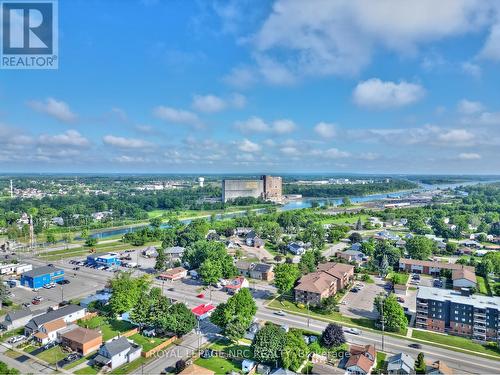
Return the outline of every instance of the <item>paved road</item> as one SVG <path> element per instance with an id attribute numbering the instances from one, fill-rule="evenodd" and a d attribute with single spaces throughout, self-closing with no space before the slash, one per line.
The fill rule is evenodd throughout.
<path id="1" fill-rule="evenodd" d="M 416 358 L 419 352 L 423 352 L 428 360 L 443 360 L 458 373 L 495 374 L 500 374 L 500 362 L 469 354 L 460 353 L 450 350 L 423 344 L 421 349 L 417 350 L 407 347 L 412 341 L 401 338 L 386 336 L 383 350 L 389 353 L 407 352 Z M 215 289 L 212 293 L 205 293 L 205 298 L 201 299 L 196 297 L 200 285 L 188 280 L 184 282 L 165 283 L 155 280 L 152 284 L 163 288 L 165 295 L 194 307 L 199 304 L 211 302 L 215 304 L 225 301 L 228 297 L 226 293 Z M 258 310 L 256 317 L 263 320 L 269 320 L 279 324 L 286 324 L 290 327 L 309 329 L 313 331 L 321 332 L 328 323 L 312 319 L 308 322 L 307 318 L 294 315 L 290 315 L 283 317 L 277 315 L 265 306 L 264 296 L 269 296 L 273 288 L 268 286 L 261 288 L 258 283 L 252 286 L 257 290 L 255 294 Z M 348 335 L 348 343 L 373 343 L 378 349 L 382 350 L 381 334 L 364 330 L 360 336 Z M 78 276 L 92 281 L 104 286 L 107 280 L 112 277 L 112 273 L 82 268 L 76 272 Z M 146 366 L 159 372 L 175 363 L 174 359 L 168 360 L 159 358 Z M 185 345 L 188 349 L 194 345 L 194 336 L 188 336 Z M 68 269 L 72 268 L 63 264 L 63 268 Z M 177 359 L 180 357 L 172 357 Z"/>

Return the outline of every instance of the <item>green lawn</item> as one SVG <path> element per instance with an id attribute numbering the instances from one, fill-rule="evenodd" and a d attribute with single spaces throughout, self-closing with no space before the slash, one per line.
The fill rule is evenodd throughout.
<path id="1" fill-rule="evenodd" d="M 137 344 L 142 346 L 142 350 L 146 352 L 154 348 L 164 342 L 166 339 L 162 338 L 152 337 L 146 337 L 138 333 L 128 337 L 132 340 Z"/>
<path id="2" fill-rule="evenodd" d="M 373 320 L 366 318 L 353 318 L 344 316 L 338 312 L 334 312 L 326 314 L 321 314 L 311 311 L 309 313 L 311 317 L 326 321 L 334 321 L 342 323 L 346 323 L 352 325 L 367 328 L 375 329 L 375 323 Z M 282 301 L 274 300 L 267 306 L 271 307 L 292 312 L 295 312 L 306 315 L 308 313 L 306 308 L 300 308 L 293 303 L 289 301 Z"/>
<path id="3" fill-rule="evenodd" d="M 138 369 L 140 367 L 147 362 L 147 359 L 141 356 L 141 357 L 137 359 L 132 362 L 119 367 L 110 372 L 112 373 L 110 374 L 125 374 L 134 373 L 134 370 Z"/>
<path id="4" fill-rule="evenodd" d="M 404 285 L 408 282 L 409 276 L 409 274 L 407 273 L 395 272 L 391 272 L 386 276 L 386 280 L 390 280 L 393 281 L 394 284 L 399 284 Z"/>
<path id="5" fill-rule="evenodd" d="M 436 343 L 473 351 L 477 352 L 491 355 L 500 356 L 500 351 L 492 348 L 487 347 L 483 345 L 476 343 L 469 339 L 461 337 L 428 332 L 417 330 L 413 330 L 412 334 L 412 338 L 424 340 Z"/>
<path id="6" fill-rule="evenodd" d="M 74 372 L 75 374 L 90 375 L 94 375 L 98 373 L 99 371 L 99 369 L 94 367 L 87 366 Z"/>
<path id="7" fill-rule="evenodd" d="M 200 366 L 213 371 L 217 374 L 225 374 L 229 373 L 233 371 L 237 372 L 241 371 L 241 364 L 239 361 L 229 360 L 219 357 L 213 357 L 208 359 L 198 358 L 194 363 Z"/>
<path id="8" fill-rule="evenodd" d="M 377 352 L 376 357 L 377 365 L 376 363 L 376 368 L 379 369 L 383 369 L 385 364 L 386 354 L 386 353 L 381 352 Z"/>
<path id="9" fill-rule="evenodd" d="M 250 346 L 246 345 L 235 344 L 229 340 L 223 339 L 217 341 L 208 347 L 216 351 L 223 352 L 227 354 L 232 357 L 250 359 L 253 357 L 253 354 Z"/>
<path id="10" fill-rule="evenodd" d="M 24 333 L 24 327 L 23 327 L 16 329 L 6 332 L 0 336 L 0 341 L 5 341 L 12 336 L 21 335 Z"/>
<path id="11" fill-rule="evenodd" d="M 364 224 L 369 217 L 369 215 L 361 214 L 359 215 L 352 216 L 346 217 L 328 217 L 323 219 L 318 222 L 321 224 L 339 224 L 337 225 L 346 224 L 353 224 L 357 223 L 358 219 L 361 219 L 362 223 Z"/>
<path id="12" fill-rule="evenodd" d="M 54 364 L 59 361 L 67 357 L 68 353 L 62 351 L 61 347 L 60 346 L 56 346 L 54 347 L 49 349 L 42 352 L 35 356 L 51 364 Z"/>
<path id="13" fill-rule="evenodd" d="M 134 328 L 135 326 L 128 322 L 114 319 L 106 318 L 101 316 L 97 316 L 90 319 L 82 321 L 77 322 L 80 326 L 91 329 L 100 329 L 102 333 L 103 337 L 103 341 L 107 341 L 112 338 L 118 336 L 118 334 L 128 331 Z"/>
<path id="14" fill-rule="evenodd" d="M 477 280 L 477 285 L 478 291 L 481 295 L 482 294 L 490 296 L 492 295 L 489 283 L 484 277 L 480 276 L 476 276 Z"/>

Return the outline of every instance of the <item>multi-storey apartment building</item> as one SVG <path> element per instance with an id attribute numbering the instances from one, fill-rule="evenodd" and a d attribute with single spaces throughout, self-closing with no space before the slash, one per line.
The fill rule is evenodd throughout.
<path id="1" fill-rule="evenodd" d="M 498 341 L 500 338 L 500 297 L 490 297 L 479 295 L 469 295 L 467 291 L 457 291 L 426 287 L 420 287 L 417 294 L 416 303 L 416 327 L 433 331 L 468 337 L 480 341 Z"/>

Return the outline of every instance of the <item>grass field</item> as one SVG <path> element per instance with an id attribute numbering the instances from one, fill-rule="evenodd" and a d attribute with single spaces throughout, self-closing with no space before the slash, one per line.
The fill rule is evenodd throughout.
<path id="1" fill-rule="evenodd" d="M 109 373 L 114 374 L 129 374 L 136 373 L 138 372 L 133 371 L 137 369 L 147 362 L 147 359 L 142 356 L 132 362 L 119 367 Z"/>
<path id="2" fill-rule="evenodd" d="M 346 323 L 352 325 L 367 328 L 375 329 L 375 323 L 373 320 L 365 318 L 353 318 L 344 316 L 338 312 L 334 312 L 327 314 L 321 314 L 311 311 L 309 313 L 311 317 L 326 321 L 334 321 L 342 323 Z M 306 314 L 308 313 L 306 308 L 302 309 L 298 307 L 293 303 L 289 301 L 282 301 L 274 300 L 268 306 L 276 308 L 286 311 L 292 312 L 296 312 L 302 314 Z"/>
<path id="3" fill-rule="evenodd" d="M 436 343 L 455 347 L 469 350 L 477 352 L 491 355 L 500 356 L 500 352 L 498 349 L 496 350 L 474 342 L 469 339 L 461 337 L 428 332 L 417 330 L 413 330 L 412 334 L 412 338 L 424 340 Z"/>
<path id="4" fill-rule="evenodd" d="M 128 331 L 134 328 L 135 326 L 128 322 L 120 320 L 110 319 L 105 318 L 101 316 L 97 316 L 90 319 L 83 321 L 78 321 L 78 325 L 86 328 L 93 329 L 100 329 L 102 333 L 104 342 L 114 337 L 118 336 L 118 334 Z"/>
<path id="5" fill-rule="evenodd" d="M 491 296 L 492 294 L 489 282 L 484 277 L 480 276 L 476 276 L 477 280 L 477 284 L 478 292 L 485 295 Z"/>
<path id="6" fill-rule="evenodd" d="M 146 337 L 140 334 L 135 334 L 129 337 L 129 338 L 135 342 L 137 344 L 142 346 L 142 350 L 146 352 L 154 348 L 159 345 L 165 341 L 166 340 L 162 338 L 152 337 Z"/>
<path id="7" fill-rule="evenodd" d="M 379 369 L 383 369 L 385 365 L 386 355 L 387 357 L 386 353 L 381 352 L 377 352 L 376 357 L 376 363 L 377 361 L 376 368 Z"/>
<path id="8" fill-rule="evenodd" d="M 68 353 L 62 351 L 61 347 L 60 346 L 56 346 L 52 348 L 51 348 L 40 353 L 36 356 L 42 360 L 51 364 L 54 364 L 59 361 L 65 358 L 68 354 Z"/>
<path id="9" fill-rule="evenodd" d="M 323 224 L 354 224 L 359 220 L 357 219 L 361 219 L 362 223 L 366 222 L 366 221 L 369 217 L 370 216 L 363 214 L 359 214 L 361 215 L 357 215 L 349 217 L 341 217 L 337 218 L 333 217 L 323 219 L 318 223 Z"/>
<path id="10" fill-rule="evenodd" d="M 224 209 L 210 210 L 177 210 L 179 211 L 171 210 L 154 210 L 148 212 L 148 218 L 160 217 L 165 215 L 166 219 L 168 217 L 173 217 L 179 219 L 183 219 L 199 217 L 230 213 L 249 210 L 253 210 L 267 207 L 271 206 L 268 204 L 255 204 L 257 205 L 239 206 L 234 206 L 228 207 Z"/>
<path id="11" fill-rule="evenodd" d="M 88 375 L 94 375 L 98 373 L 99 371 L 97 368 L 88 366 L 74 372 L 75 374 Z"/>
<path id="12" fill-rule="evenodd" d="M 225 374 L 233 372 L 231 371 L 239 372 L 241 369 L 241 363 L 238 361 L 230 360 L 219 357 L 214 357 L 207 359 L 201 358 L 197 359 L 194 363 L 200 366 L 213 371 L 217 374 Z"/>

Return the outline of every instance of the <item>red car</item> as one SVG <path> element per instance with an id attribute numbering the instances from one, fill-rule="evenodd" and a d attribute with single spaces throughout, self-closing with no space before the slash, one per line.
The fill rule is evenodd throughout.
<path id="1" fill-rule="evenodd" d="M 36 305 L 40 304 L 41 301 L 38 299 L 33 299 L 31 303 L 34 305 Z"/>
<path id="2" fill-rule="evenodd" d="M 206 296 L 202 293 L 200 294 L 199 295 L 198 293 L 197 298 L 203 298 Z"/>

